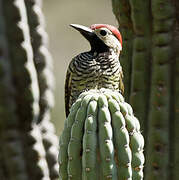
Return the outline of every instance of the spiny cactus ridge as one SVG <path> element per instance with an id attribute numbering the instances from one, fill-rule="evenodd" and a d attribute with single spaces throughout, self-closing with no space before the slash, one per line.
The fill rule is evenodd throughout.
<path id="1" fill-rule="evenodd" d="M 26 1 L 22 0 L 16 0 L 8 1 L 0 0 L 0 82 L 0 146 L 0 179 L 5 180 L 27 180 L 31 179 L 36 180 L 53 180 L 58 178 L 57 149 L 58 144 L 53 125 L 50 121 L 50 115 L 51 101 L 47 103 L 47 98 L 51 99 L 52 95 L 51 86 L 45 82 L 50 81 L 47 77 L 51 76 L 51 72 L 46 69 L 51 69 L 51 65 L 46 62 L 46 58 L 49 57 L 46 49 L 40 38 L 44 37 L 43 35 L 38 38 L 34 39 L 33 44 L 31 41 L 32 36 L 31 31 L 38 32 L 42 32 L 41 26 L 34 26 L 28 18 L 34 12 L 31 7 L 40 7 L 35 9 L 39 12 L 41 3 L 37 0 Z M 38 56 L 39 61 L 43 63 L 43 67 L 40 70 L 36 67 L 35 60 Z M 38 21 L 38 12 L 31 17 L 34 21 Z M 34 43 L 39 45 L 34 52 Z"/>
<path id="2" fill-rule="evenodd" d="M 71 179 L 79 180 L 92 179 L 111 179 L 113 180 L 122 179 L 120 180 L 131 179 L 139 180 L 143 179 L 143 173 L 144 157 L 143 153 L 144 141 L 143 136 L 141 135 L 139 122 L 133 113 L 131 106 L 125 102 L 123 96 L 117 92 L 105 89 L 99 90 L 92 90 L 82 93 L 72 107 L 70 113 L 65 122 L 64 129 L 60 137 L 60 148 L 59 155 L 60 175 L 62 180 Z"/>
<path id="3" fill-rule="evenodd" d="M 27 12 L 29 27 L 30 31 L 32 48 L 33 52 L 33 57 L 34 63 L 36 68 L 40 94 L 39 102 L 40 112 L 38 118 L 38 123 L 41 129 L 42 135 L 42 140 L 46 153 L 46 157 L 49 170 L 50 178 L 52 180 L 58 178 L 58 164 L 56 160 L 58 152 L 58 139 L 55 133 L 55 129 L 53 125 L 50 121 L 50 111 L 54 104 L 53 90 L 54 86 L 54 81 L 52 72 L 53 68 L 51 55 L 48 50 L 48 36 L 45 30 L 45 22 L 44 17 L 42 11 L 42 0 L 32 0 L 30 1 L 25 1 Z"/>

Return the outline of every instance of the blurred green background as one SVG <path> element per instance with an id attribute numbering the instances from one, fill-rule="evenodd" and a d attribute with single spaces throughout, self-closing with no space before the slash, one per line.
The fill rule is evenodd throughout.
<path id="1" fill-rule="evenodd" d="M 64 86 L 66 71 L 69 63 L 73 57 L 82 52 L 89 50 L 89 45 L 85 39 L 76 31 L 69 26 L 69 24 L 74 23 L 89 26 L 96 23 L 105 23 L 117 26 L 117 21 L 114 16 L 112 12 L 112 6 L 110 0 L 43 0 L 43 11 L 45 16 L 46 24 L 46 30 L 49 36 L 49 50 L 53 57 L 54 71 L 55 78 L 56 82 L 55 93 L 55 106 L 52 112 L 52 120 L 55 125 L 58 136 L 63 128 L 65 118 L 64 103 Z"/>

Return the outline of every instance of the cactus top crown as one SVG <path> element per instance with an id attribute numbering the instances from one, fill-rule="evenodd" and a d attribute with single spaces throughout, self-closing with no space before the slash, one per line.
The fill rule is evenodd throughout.
<path id="1" fill-rule="evenodd" d="M 141 136 L 139 120 L 133 115 L 133 111 L 130 105 L 125 102 L 123 97 L 119 92 L 106 89 L 101 89 L 97 90 L 93 89 L 93 90 L 86 91 L 80 94 L 78 98 L 72 106 L 69 115 L 66 120 L 64 129 L 60 138 L 60 148 L 59 155 L 60 173 L 62 180 L 68 179 L 87 179 L 100 180 L 109 179 L 113 180 L 122 179 L 128 179 L 143 180 L 143 173 L 144 157 L 143 153 L 144 141 L 142 134 Z"/>

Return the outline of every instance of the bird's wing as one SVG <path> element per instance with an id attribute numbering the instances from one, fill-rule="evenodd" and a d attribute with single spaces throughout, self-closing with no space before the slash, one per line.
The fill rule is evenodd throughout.
<path id="1" fill-rule="evenodd" d="M 69 113 L 69 109 L 70 105 L 69 106 L 70 101 L 71 91 L 71 77 L 72 75 L 70 71 L 69 70 L 68 68 L 66 75 L 65 86 L 65 107 L 66 117 L 67 117 Z"/>

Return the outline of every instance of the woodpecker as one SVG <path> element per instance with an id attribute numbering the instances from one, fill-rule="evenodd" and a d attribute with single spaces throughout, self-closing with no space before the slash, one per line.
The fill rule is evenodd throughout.
<path id="1" fill-rule="evenodd" d="M 69 25 L 74 28 L 82 34 L 88 41 L 90 43 L 91 49 L 90 51 L 82 53 L 73 58 L 68 67 L 66 75 L 65 88 L 65 106 L 66 116 L 68 116 L 70 108 L 75 101 L 78 97 L 80 93 L 87 90 L 94 89 L 108 88 L 109 89 L 116 90 L 122 93 L 124 92 L 124 87 L 122 79 L 123 79 L 123 75 L 122 68 L 119 61 L 119 56 L 122 49 L 122 38 L 120 33 L 118 29 L 112 25 L 104 24 L 94 24 L 88 27 L 82 25 L 74 24 Z"/>

